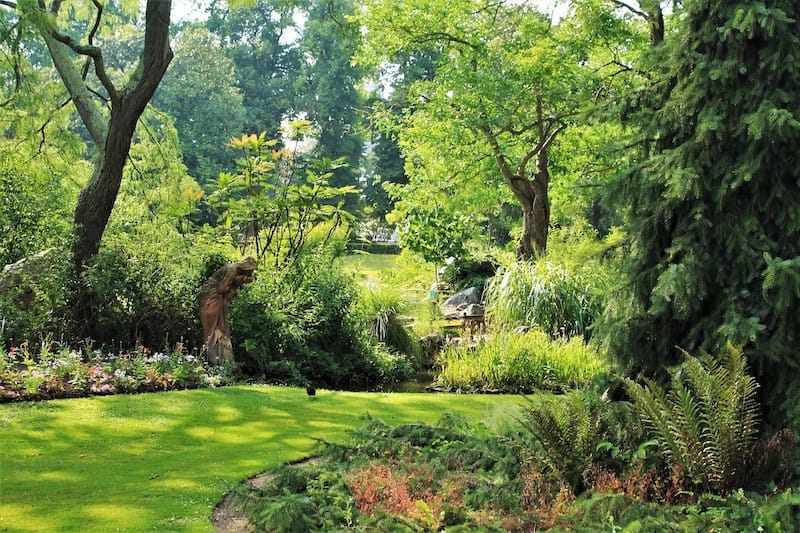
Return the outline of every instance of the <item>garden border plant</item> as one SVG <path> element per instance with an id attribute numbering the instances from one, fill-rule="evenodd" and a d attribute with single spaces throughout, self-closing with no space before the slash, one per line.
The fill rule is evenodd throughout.
<path id="1" fill-rule="evenodd" d="M 0 402 L 78 397 L 92 395 L 162 391 L 177 389 L 212 387 L 231 384 L 235 381 L 233 369 L 228 366 L 211 367 L 201 355 L 188 353 L 181 341 L 166 352 L 152 352 L 144 346 L 123 353 L 110 353 L 92 349 L 78 350 L 52 342 L 43 342 L 34 350 L 27 341 L 0 353 Z"/>

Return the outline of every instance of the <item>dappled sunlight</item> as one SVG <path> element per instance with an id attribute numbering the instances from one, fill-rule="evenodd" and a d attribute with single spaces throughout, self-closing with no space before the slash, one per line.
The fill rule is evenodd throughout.
<path id="1" fill-rule="evenodd" d="M 21 524 L 25 524 L 28 531 L 48 531 L 54 525 L 48 518 L 46 513 L 36 514 L 38 507 L 31 504 L 21 504 L 9 503 L 5 494 L 8 489 L 0 484 L 0 502 L 2 505 L 0 508 L 0 530 L 5 531 L 14 531 L 16 527 Z"/>
<path id="2" fill-rule="evenodd" d="M 153 480 L 153 485 L 160 488 L 185 490 L 186 489 L 194 489 L 200 486 L 196 481 L 182 477 L 160 477 Z M 154 477 L 156 474 L 153 474 Z"/>
<path id="3" fill-rule="evenodd" d="M 3 445 L 0 449 L 0 495 L 2 499 L 2 514 L 23 530 L 75 530 L 77 523 L 46 523 L 37 518 L 49 515 L 56 508 L 80 509 L 80 531 L 144 530 L 160 523 L 167 530 L 179 523 L 179 530 L 208 530 L 210 510 L 230 486 L 273 465 L 309 457 L 319 445 L 317 438 L 331 442 L 345 442 L 366 413 L 390 423 L 438 420 L 444 411 L 458 411 L 471 420 L 482 420 L 490 424 L 509 418 L 519 409 L 520 398 L 512 396 L 468 396 L 394 393 L 384 394 L 340 392 L 320 390 L 313 400 L 300 388 L 253 386 L 240 386 L 209 390 L 197 390 L 138 395 L 122 395 L 29 404 L 0 404 L 0 417 L 14 421 L 4 429 Z M 118 518 L 136 512 L 136 517 Z M 10 525 L 0 522 L 0 530 Z"/>
<path id="4" fill-rule="evenodd" d="M 152 514 L 141 506 L 114 502 L 115 503 L 98 503 L 86 504 L 79 508 L 81 516 L 85 518 L 87 526 L 87 530 L 95 530 L 99 531 L 101 527 L 108 527 L 107 531 L 113 531 L 118 527 L 130 527 L 131 523 L 131 517 L 136 517 L 134 523 L 143 528 L 152 520 Z"/>
<path id="5" fill-rule="evenodd" d="M 243 413 L 229 406 L 221 406 L 214 409 L 213 414 L 213 418 L 214 422 L 221 423 L 232 422 L 240 420 L 244 417 Z"/>
<path id="6" fill-rule="evenodd" d="M 50 472 L 45 472 L 38 475 L 39 479 L 45 481 L 56 483 L 71 482 L 76 482 L 81 480 L 81 476 L 77 473 L 71 473 L 63 471 L 52 471 Z"/>

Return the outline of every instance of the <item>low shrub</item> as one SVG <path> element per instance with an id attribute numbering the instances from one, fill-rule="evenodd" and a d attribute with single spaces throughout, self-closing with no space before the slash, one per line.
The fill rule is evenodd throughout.
<path id="1" fill-rule="evenodd" d="M 797 531 L 800 526 L 800 493 L 794 489 L 778 493 L 765 495 L 736 491 L 727 496 L 701 495 L 696 503 L 685 505 L 665 505 L 633 499 L 621 494 L 596 494 L 578 500 L 567 515 L 561 516 L 561 521 L 570 526 L 557 529 L 563 531 L 657 531 L 674 532 L 697 531 L 763 531 L 768 532 Z"/>
<path id="2" fill-rule="evenodd" d="M 569 339 L 551 339 L 541 331 L 532 330 L 522 334 L 503 332 L 481 338 L 475 346 L 465 345 L 448 346 L 439 355 L 438 363 L 442 369 L 437 378 L 437 384 L 444 387 L 469 391 L 527 393 L 537 390 L 565 390 L 589 384 L 607 371 L 607 363 L 592 345 L 584 343 L 580 337 Z"/>
<path id="3" fill-rule="evenodd" d="M 438 531 L 446 527 L 461 527 L 470 530 L 495 530 L 504 524 L 519 527 L 525 520 L 520 498 L 521 488 L 518 449 L 510 439 L 499 439 L 457 417 L 447 415 L 436 425 L 412 424 L 390 427 L 379 420 L 367 417 L 361 427 L 354 431 L 352 443 L 347 446 L 328 444 L 322 449 L 320 460 L 304 465 L 279 467 L 266 473 L 267 484 L 259 489 L 245 483 L 234 491 L 234 501 L 255 524 L 267 531 L 293 531 L 294 524 L 303 524 L 303 531 L 359 530 L 402 531 Z M 303 502 L 302 512 L 290 513 L 286 509 L 299 509 L 296 502 Z M 287 468 L 296 472 L 287 474 Z"/>
<path id="4" fill-rule="evenodd" d="M 471 287 L 482 286 L 491 278 L 495 275 L 499 267 L 497 261 L 493 258 L 488 256 L 482 257 L 468 256 L 470 257 L 458 258 L 446 261 L 444 266 L 440 270 L 440 280 L 454 293 Z"/>
<path id="5" fill-rule="evenodd" d="M 385 255 L 396 255 L 401 252 L 401 248 L 398 244 L 393 243 L 362 241 L 350 241 L 347 245 L 347 250 L 351 253 L 355 252 Z"/>
<path id="6" fill-rule="evenodd" d="M 210 367 L 197 355 L 188 353 L 182 343 L 178 343 L 168 352 L 153 352 L 142 346 L 134 350 L 116 354 L 103 352 L 99 350 L 76 350 L 46 342 L 33 349 L 25 342 L 18 347 L 13 347 L 0 354 L 0 401 L 46 399 L 122 393 L 132 393 L 191 388 L 213 387 L 233 383 L 233 375 L 230 368 Z"/>

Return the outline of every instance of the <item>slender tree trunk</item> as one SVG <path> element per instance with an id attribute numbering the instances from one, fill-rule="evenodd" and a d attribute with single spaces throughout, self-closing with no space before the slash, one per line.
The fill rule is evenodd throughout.
<path id="1" fill-rule="evenodd" d="M 535 255 L 544 255 L 546 251 L 550 219 L 550 209 L 548 193 L 549 185 L 549 180 L 548 159 L 547 150 L 543 149 L 537 157 L 535 174 L 532 183 L 532 188 L 534 192 L 534 200 L 532 208 L 532 237 Z"/>
<path id="2" fill-rule="evenodd" d="M 546 253 L 550 216 L 550 210 L 548 194 L 549 182 L 549 170 L 548 147 L 562 127 L 558 128 L 548 136 L 540 127 L 540 144 L 525 157 L 515 172 L 511 168 L 495 136 L 488 127 L 479 128 L 491 146 L 501 174 L 519 202 L 523 213 L 522 233 L 516 251 L 517 258 L 521 260 L 533 259 Z M 528 161 L 535 157 L 536 168 L 532 179 L 526 178 L 526 169 Z M 541 116 L 541 107 L 538 114 Z"/>

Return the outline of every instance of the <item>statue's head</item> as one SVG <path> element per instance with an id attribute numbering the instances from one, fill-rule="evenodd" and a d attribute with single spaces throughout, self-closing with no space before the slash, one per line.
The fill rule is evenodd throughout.
<path id="1" fill-rule="evenodd" d="M 247 256 L 239 262 L 237 266 L 240 271 L 247 272 L 251 272 L 257 269 L 257 262 L 252 256 Z"/>
<path id="2" fill-rule="evenodd" d="M 236 264 L 236 273 L 240 283 L 250 283 L 254 281 L 254 272 L 257 267 L 257 261 L 252 257 L 248 256 Z"/>

